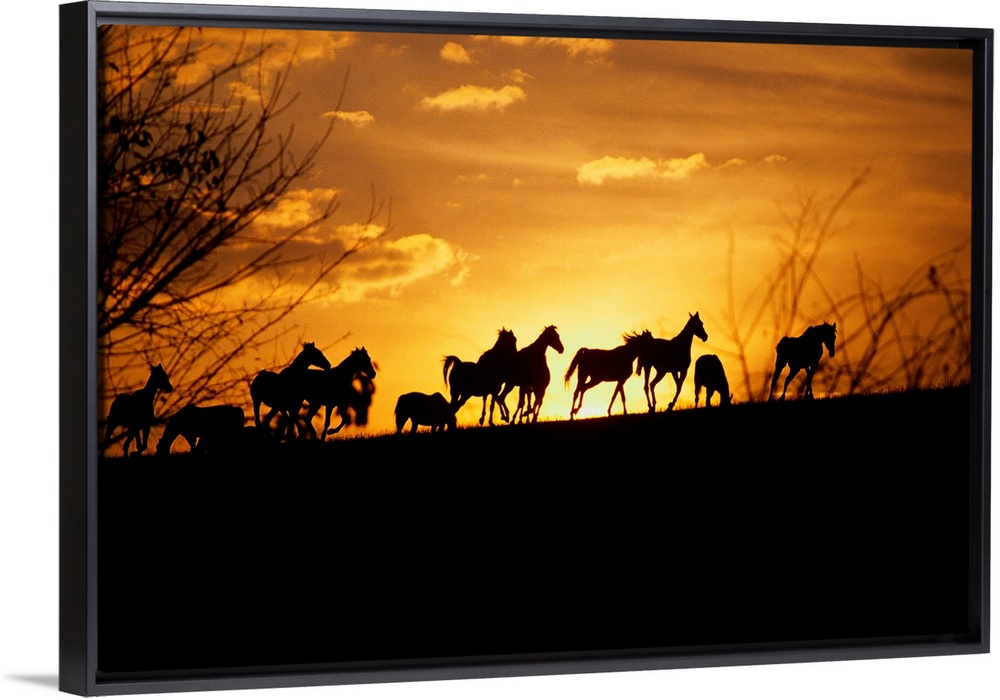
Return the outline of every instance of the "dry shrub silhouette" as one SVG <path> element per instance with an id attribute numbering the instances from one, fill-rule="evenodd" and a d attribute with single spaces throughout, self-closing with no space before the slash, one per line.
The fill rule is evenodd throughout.
<path id="1" fill-rule="evenodd" d="M 970 240 L 949 248 L 918 265 L 901 283 L 885 286 L 866 273 L 860 257 L 854 254 L 855 289 L 847 293 L 837 292 L 823 274 L 821 262 L 825 244 L 842 229 L 836 223 L 838 214 L 871 174 L 867 168 L 827 207 L 815 196 L 803 197 L 794 216 L 786 216 L 790 232 L 776 238 L 779 254 L 777 263 L 741 302 L 737 301 L 733 271 L 736 248 L 731 237 L 728 258 L 728 305 L 723 315 L 722 332 L 734 348 L 728 353 L 738 367 L 737 379 L 749 400 L 765 400 L 774 360 L 774 347 L 782 337 L 799 335 L 806 327 L 824 322 L 836 322 L 838 330 L 836 361 L 823 360 L 814 379 L 816 390 L 828 394 L 852 394 L 888 390 L 912 390 L 970 382 L 971 283 Z M 769 353 L 763 362 L 754 359 L 765 341 Z"/>
<path id="2" fill-rule="evenodd" d="M 236 31 L 223 42 L 195 27 L 140 28 L 123 25 L 99 27 L 98 186 L 98 291 L 97 334 L 103 374 L 101 393 L 104 400 L 130 388 L 147 363 L 162 363 L 180 390 L 165 398 L 156 410 L 158 422 L 184 404 L 244 400 L 249 377 L 261 369 L 276 369 L 288 361 L 276 348 L 291 346 L 289 314 L 324 294 L 331 274 L 346 258 L 378 237 L 360 235 L 323 259 L 305 259 L 288 248 L 335 214 L 339 204 L 336 191 L 316 200 L 309 214 L 264 235 L 255 225 L 314 172 L 316 160 L 328 142 L 335 119 L 311 143 L 294 139 L 287 111 L 296 98 L 285 90 L 292 62 L 274 60 L 278 45 L 251 41 L 249 33 Z M 385 217 L 373 192 L 368 224 Z M 275 355 L 265 367 L 259 358 L 273 347 Z M 345 75 L 338 104 L 348 83 Z M 243 284 L 253 279 L 253 293 Z"/>

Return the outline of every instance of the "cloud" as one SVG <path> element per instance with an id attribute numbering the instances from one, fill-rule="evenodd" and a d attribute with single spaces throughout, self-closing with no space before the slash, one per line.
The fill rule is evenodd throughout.
<path id="1" fill-rule="evenodd" d="M 460 64 L 471 64 L 473 61 L 467 50 L 461 44 L 454 42 L 447 42 L 440 51 L 441 58 L 447 61 Z"/>
<path id="2" fill-rule="evenodd" d="M 494 40 L 508 45 L 529 47 L 530 46 L 552 46 L 564 49 L 572 57 L 584 57 L 590 59 L 602 57 L 611 52 L 614 47 L 614 42 L 608 39 L 596 38 L 546 37 L 514 36 L 503 36 L 495 37 L 479 35 L 473 38 L 482 41 Z"/>
<path id="3" fill-rule="evenodd" d="M 597 38 L 570 38 L 542 37 L 537 40 L 540 45 L 552 45 L 564 48 L 570 56 L 583 56 L 592 58 L 605 55 L 612 50 L 613 44 L 612 40 Z"/>
<path id="4" fill-rule="evenodd" d="M 508 73 L 509 79 L 516 83 L 522 83 L 529 79 L 531 79 L 534 77 L 525 71 L 519 68 L 515 68 Z"/>
<path id="5" fill-rule="evenodd" d="M 686 179 L 694 172 L 707 168 L 709 165 L 704 153 L 697 153 L 685 158 L 676 158 L 665 160 L 654 160 L 644 157 L 638 159 L 606 156 L 600 159 L 583 164 L 577 169 L 577 182 L 584 184 L 602 185 L 608 180 L 657 179 L 667 181 L 674 181 Z"/>
<path id="6" fill-rule="evenodd" d="M 522 88 L 515 86 L 507 86 L 497 89 L 473 85 L 465 85 L 458 88 L 446 91 L 434 97 L 427 97 L 422 100 L 422 105 L 427 108 L 445 111 L 470 110 L 475 111 L 484 111 L 492 109 L 502 110 L 514 103 L 526 99 L 526 93 Z"/>
<path id="7" fill-rule="evenodd" d="M 333 198 L 339 194 L 339 190 L 327 188 L 292 189 L 273 205 L 259 215 L 254 221 L 255 227 L 263 227 L 271 229 L 284 229 L 289 230 L 306 226 L 321 216 Z M 301 240 L 311 240 L 308 236 Z"/>
<path id="8" fill-rule="evenodd" d="M 762 159 L 764 163 L 771 164 L 777 164 L 786 162 L 790 159 L 782 155 L 778 154 L 771 154 Z"/>
<path id="9" fill-rule="evenodd" d="M 737 167 L 745 165 L 747 161 L 741 158 L 735 157 L 727 161 L 721 166 L 722 168 L 733 167 Z"/>
<path id="10" fill-rule="evenodd" d="M 364 128 L 374 123 L 375 119 L 373 115 L 365 110 L 351 111 L 343 111 L 338 110 L 327 112 L 322 116 L 331 117 L 347 123 L 356 128 Z"/>
<path id="11" fill-rule="evenodd" d="M 328 297 L 339 302 L 355 302 L 379 296 L 398 296 L 409 285 L 439 275 L 444 275 L 452 286 L 460 285 L 467 275 L 473 256 L 444 240 L 427 234 L 416 234 L 393 240 L 379 240 L 371 242 L 345 261 L 336 269 Z"/>

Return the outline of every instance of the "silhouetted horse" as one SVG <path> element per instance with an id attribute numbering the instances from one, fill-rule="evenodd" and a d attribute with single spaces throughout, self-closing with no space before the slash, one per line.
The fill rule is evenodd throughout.
<path id="1" fill-rule="evenodd" d="M 394 413 L 397 433 L 401 433 L 407 422 L 411 422 L 411 432 L 416 432 L 420 425 L 429 426 L 433 433 L 447 429 L 454 430 L 456 426 L 455 410 L 440 392 L 429 395 L 418 392 L 410 392 L 402 395 L 398 398 Z"/>
<path id="2" fill-rule="evenodd" d="M 331 367 L 330 362 L 313 343 L 303 343 L 303 348 L 288 366 L 277 373 L 269 370 L 261 370 L 251 383 L 250 389 L 255 425 L 265 433 L 270 433 L 270 421 L 280 412 L 284 417 L 283 435 L 290 435 L 294 430 L 294 424 L 304 400 L 308 367 L 314 366 L 325 370 Z M 261 403 L 271 408 L 262 420 L 260 414 Z"/>
<path id="3" fill-rule="evenodd" d="M 825 346 L 831 358 L 835 356 L 836 323 L 832 324 L 824 323 L 820 325 L 808 327 L 804 333 L 797 337 L 784 337 L 777 343 L 775 369 L 771 381 L 768 401 L 771 400 L 781 371 L 787 366 L 789 369 L 780 399 L 784 399 L 789 383 L 799 371 L 804 369 L 806 373 L 802 394 L 804 398 L 813 398 L 812 379 L 823 353 L 823 347 Z"/>
<path id="4" fill-rule="evenodd" d="M 153 405 L 157 391 L 171 392 L 173 388 L 161 363 L 155 366 L 150 365 L 150 374 L 144 387 L 130 394 L 118 394 L 112 402 L 107 417 L 105 434 L 101 448 L 102 452 L 109 443 L 114 430 L 120 426 L 126 428 L 126 435 L 123 445 L 123 451 L 126 456 L 133 439 L 137 446 L 136 454 L 141 454 L 147 448 L 149 432 L 154 419 Z"/>
<path id="5" fill-rule="evenodd" d="M 516 339 L 512 331 L 503 328 L 498 333 L 498 337 L 493 347 L 483 353 L 476 362 L 463 361 L 453 355 L 446 356 L 443 361 L 443 374 L 445 386 L 450 389 L 452 407 L 457 411 L 471 397 L 478 396 L 483 398 L 483 410 L 478 424 L 482 425 L 485 419 L 487 399 L 490 398 L 489 424 L 494 426 L 493 411 L 500 393 L 511 370 L 517 354 Z M 501 419 L 509 422 L 509 413 L 505 405 L 501 401 L 500 406 Z"/>
<path id="6" fill-rule="evenodd" d="M 700 396 L 702 388 L 706 388 L 706 406 L 711 406 L 711 401 L 714 394 L 720 393 L 719 406 L 731 405 L 732 395 L 729 390 L 729 385 L 722 362 L 715 354 L 700 356 L 695 363 L 694 373 L 695 395 L 695 406 L 698 406 Z"/>
<path id="7" fill-rule="evenodd" d="M 620 395 L 623 408 L 623 413 L 627 413 L 623 384 L 632 374 L 633 366 L 645 341 L 642 335 L 635 334 L 623 334 L 624 344 L 610 350 L 602 349 L 580 348 L 574 356 L 564 378 L 564 382 L 568 385 L 574 372 L 577 372 L 577 385 L 573 395 L 570 417 L 571 421 L 582 406 L 583 398 L 586 391 L 603 382 L 617 382 L 608 407 L 609 417 L 616 397 Z"/>
<path id="8" fill-rule="evenodd" d="M 157 444 L 156 451 L 157 455 L 169 453 L 171 446 L 178 437 L 184 437 L 193 453 L 216 452 L 236 447 L 241 439 L 245 422 L 244 410 L 238 406 L 224 405 L 206 406 L 188 405 L 181 409 L 168 420 L 162 436 Z"/>
<path id="9" fill-rule="evenodd" d="M 506 407 L 505 399 L 515 386 L 519 388 L 518 404 L 511 421 L 519 420 L 537 422 L 541 405 L 551 378 L 545 355 L 547 348 L 551 348 L 561 355 L 565 351 L 555 326 L 550 325 L 545 328 L 537 339 L 517 352 L 510 377 L 499 397 L 502 406 Z"/>
<path id="10" fill-rule="evenodd" d="M 691 346 L 693 337 L 698 337 L 704 342 L 709 339 L 698 313 L 691 315 L 682 330 L 674 338 L 668 339 L 654 338 L 647 330 L 643 335 L 644 340 L 635 374 L 645 373 L 644 388 L 649 412 L 654 412 L 656 408 L 655 386 L 662 379 L 665 373 L 670 373 L 675 382 L 676 388 L 675 395 L 668 405 L 667 410 L 671 410 L 676 403 L 691 362 Z M 655 369 L 654 380 L 650 381 L 650 368 Z"/>
<path id="11" fill-rule="evenodd" d="M 306 374 L 304 399 L 308 406 L 305 416 L 305 425 L 312 437 L 317 437 L 311 421 L 321 408 L 325 408 L 324 425 L 321 435 L 336 434 L 350 421 L 350 408 L 354 408 L 358 397 L 358 391 L 354 384 L 355 379 L 370 380 L 376 378 L 376 371 L 366 348 L 355 348 L 339 365 L 323 370 L 308 370 Z M 342 422 L 335 428 L 329 428 L 334 408 L 338 411 Z"/>

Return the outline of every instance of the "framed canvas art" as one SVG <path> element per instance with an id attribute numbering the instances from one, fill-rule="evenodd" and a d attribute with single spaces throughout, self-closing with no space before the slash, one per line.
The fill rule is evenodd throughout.
<path id="1" fill-rule="evenodd" d="M 61 6 L 61 654 L 60 687 L 79 696 L 979 653 L 989 651 L 988 577 L 993 30 L 100 2 Z"/>

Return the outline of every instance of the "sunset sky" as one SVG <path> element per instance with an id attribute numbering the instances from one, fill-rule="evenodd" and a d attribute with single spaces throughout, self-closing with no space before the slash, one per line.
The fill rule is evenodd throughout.
<path id="1" fill-rule="evenodd" d="M 285 117 L 294 127 L 294 144 L 304 147 L 320 137 L 332 118 L 338 122 L 311 175 L 255 223 L 253 235 L 264 241 L 311 219 L 333 195 L 341 203 L 334 217 L 304 234 L 285 254 L 302 261 L 289 286 L 308 279 L 317 261 L 333 259 L 358 237 L 370 242 L 336 269 L 322 297 L 296 312 L 286 343 L 272 350 L 281 361 L 291 360 L 301 340 L 315 342 L 335 365 L 356 346 L 365 345 L 379 369 L 370 430 L 389 430 L 396 396 L 408 391 L 445 392 L 441 359 L 447 354 L 473 361 L 494 342 L 501 326 L 513 330 L 521 348 L 554 323 L 563 339 L 565 354 L 547 353 L 553 377 L 542 418 L 568 417 L 572 390 L 561 379 L 578 347 L 612 348 L 624 332 L 648 328 L 657 337 L 672 338 L 694 311 L 701 314 L 710 340 L 693 345 L 693 355 L 719 353 L 734 382 L 733 350 L 726 333 L 730 250 L 736 303 L 751 298 L 777 263 L 805 197 L 813 197 L 824 213 L 863 171 L 868 175 L 840 212 L 816 268 L 830 294 L 841 298 L 857 288 L 857 267 L 886 289 L 900 283 L 934 256 L 970 239 L 972 52 L 951 50 L 413 34 L 268 31 L 247 33 L 246 39 L 276 44 L 263 74 L 291 65 L 286 91 L 299 96 Z M 241 30 L 204 30 L 206 49 L 186 80 L 227 55 L 245 37 Z M 749 360 L 754 373 L 770 373 L 774 339 L 765 325 L 751 340 Z M 588 392 L 581 416 L 606 412 L 611 384 Z M 640 379 L 626 384 L 629 412 L 646 410 Z M 248 298 L 269 288 L 273 280 L 261 278 L 230 292 Z M 458 419 L 473 424 L 481 405 L 473 399 Z M 662 406 L 673 396 L 673 381 L 664 380 L 657 393 Z M 693 382 L 689 375 L 678 405 L 693 405 Z M 250 374 L 273 358 L 248 358 L 241 369 Z M 803 306 L 822 314 L 822 299 L 806 298 Z M 383 213 L 369 222 L 373 193 Z M 235 80 L 223 88 L 237 94 L 246 87 Z"/>

